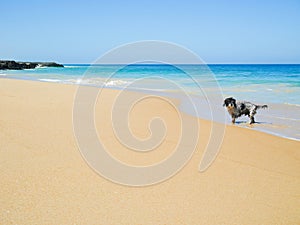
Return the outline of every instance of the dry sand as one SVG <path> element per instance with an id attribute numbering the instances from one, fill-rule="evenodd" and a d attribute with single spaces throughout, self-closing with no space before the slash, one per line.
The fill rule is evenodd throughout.
<path id="1" fill-rule="evenodd" d="M 223 143 L 219 154 L 213 164 L 203 174 L 197 170 L 209 136 L 211 122 L 199 120 L 201 128 L 199 143 L 191 160 L 178 174 L 162 183 L 145 187 L 131 187 L 115 184 L 101 177 L 90 168 L 82 157 L 77 147 L 72 125 L 72 108 L 77 86 L 27 81 L 0 79 L 0 224 L 269 224 L 300 224 L 300 142 L 294 141 L 247 129 L 227 125 Z M 105 102 L 96 107 L 96 125 L 103 131 L 98 133 L 105 145 L 114 150 L 111 154 L 127 163 L 144 165 L 154 163 L 170 154 L 178 137 L 178 118 L 174 109 L 163 102 L 149 99 L 132 111 L 133 118 L 129 118 L 132 131 L 139 137 L 146 137 L 150 134 L 145 125 L 150 117 L 157 114 L 165 117 L 169 133 L 166 137 L 167 144 L 162 144 L 158 150 L 148 153 L 134 153 L 122 148 L 113 137 L 109 116 L 112 99 L 119 92 L 111 90 L 104 90 Z"/>

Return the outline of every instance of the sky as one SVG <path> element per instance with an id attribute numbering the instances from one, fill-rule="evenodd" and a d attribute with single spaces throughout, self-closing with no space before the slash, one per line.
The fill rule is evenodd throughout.
<path id="1" fill-rule="evenodd" d="M 112 0 L 102 1 L 78 1 L 54 0 L 50 1 L 36 0 L 16 1 L 1 1 L 0 26 L 0 59 L 11 59 L 19 61 L 55 61 L 61 63 L 91 63 L 111 49 L 129 42 L 148 40 L 159 40 L 171 42 L 181 45 L 195 52 L 205 63 L 300 63 L 300 0 L 270 1 L 263 0 L 259 1 L 252 0 L 238 1 L 223 0 L 191 1 L 187 0 L 183 1 L 137 1 L 133 0 L 119 1 Z"/>

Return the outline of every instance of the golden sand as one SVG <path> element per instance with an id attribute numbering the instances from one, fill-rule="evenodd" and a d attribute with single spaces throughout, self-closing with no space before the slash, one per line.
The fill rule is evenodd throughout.
<path id="1" fill-rule="evenodd" d="M 178 174 L 162 183 L 145 187 L 131 187 L 115 184 L 105 179 L 93 171 L 87 164 L 79 152 L 73 132 L 72 119 L 73 102 L 77 87 L 70 85 L 3 79 L 0 79 L 0 86 L 0 224 L 231 224 L 300 224 L 300 142 L 290 140 L 255 131 L 228 125 L 220 152 L 213 164 L 203 173 L 198 172 L 198 168 L 209 137 L 211 126 L 209 121 L 199 120 L 201 127 L 199 143 L 191 160 Z M 96 126 L 100 129 L 99 136 L 115 157 L 130 164 L 150 164 L 161 160 L 171 153 L 179 134 L 178 114 L 171 106 L 158 100 L 150 99 L 134 108 L 129 119 L 132 132 L 143 139 L 149 135 L 149 131 L 145 125 L 151 116 L 158 115 L 164 117 L 168 126 L 167 143 L 160 145 L 158 150 L 143 154 L 129 151 L 124 148 L 114 139 L 110 121 L 108 116 L 111 108 L 112 102 L 118 91 L 105 89 L 103 93 L 105 98 L 100 107 L 96 105 Z"/>

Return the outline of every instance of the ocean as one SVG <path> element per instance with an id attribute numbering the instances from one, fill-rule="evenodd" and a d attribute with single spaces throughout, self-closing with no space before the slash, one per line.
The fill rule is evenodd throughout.
<path id="1" fill-rule="evenodd" d="M 252 64 L 241 64 L 231 65 L 227 64 L 197 65 L 175 65 L 177 66 L 158 64 L 114 65 L 85 65 L 69 64 L 62 68 L 38 68 L 34 69 L 17 71 L 13 70 L 4 70 L 0 71 L 0 78 L 22 79 L 46 82 L 53 82 L 69 84 L 76 84 L 119 89 L 125 89 L 145 92 L 178 97 L 178 90 L 187 94 L 193 99 L 198 109 L 197 116 L 206 119 L 212 119 L 218 122 L 230 123 L 230 118 L 227 114 L 224 122 L 222 118 L 212 118 L 205 102 L 208 96 L 213 96 L 218 94 L 224 97 L 233 97 L 239 100 L 244 100 L 259 104 L 269 104 L 268 110 L 260 110 L 256 117 L 258 123 L 250 128 L 247 124 L 248 118 L 242 117 L 238 119 L 237 126 L 253 129 L 296 140 L 300 140 L 300 65 L 296 64 L 265 64 L 260 64 L 256 65 Z M 221 100 L 212 101 L 208 104 L 211 104 L 210 110 L 224 110 Z M 190 109 L 186 107 L 182 103 L 181 110 L 193 114 Z"/>

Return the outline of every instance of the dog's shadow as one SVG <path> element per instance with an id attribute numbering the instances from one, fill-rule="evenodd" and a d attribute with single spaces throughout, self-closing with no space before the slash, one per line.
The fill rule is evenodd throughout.
<path id="1" fill-rule="evenodd" d="M 264 125 L 268 124 L 266 125 L 272 125 L 272 123 L 268 122 L 256 122 L 253 124 L 249 124 L 249 121 L 245 120 L 243 121 L 235 121 L 236 124 L 241 125 L 252 125 L 250 126 L 257 124 L 264 124 L 262 125 L 266 124 Z"/>

